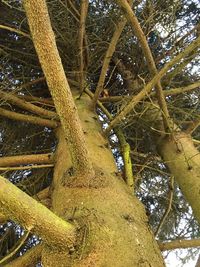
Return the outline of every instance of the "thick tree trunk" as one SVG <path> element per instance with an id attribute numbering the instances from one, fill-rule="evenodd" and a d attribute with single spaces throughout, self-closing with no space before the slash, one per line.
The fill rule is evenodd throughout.
<path id="1" fill-rule="evenodd" d="M 72 173 L 70 157 L 64 135 L 60 128 L 57 133 L 59 142 L 56 154 L 56 164 L 54 174 L 54 186 L 52 194 L 52 204 L 54 212 L 66 220 L 75 224 L 78 228 L 76 249 L 71 256 L 65 259 L 56 251 L 43 254 L 42 261 L 45 266 L 111 266 L 127 267 L 138 266 L 164 266 L 163 260 L 161 256 L 159 248 L 148 226 L 148 222 L 143 205 L 133 196 L 124 182 L 117 174 L 117 170 L 111 150 L 109 149 L 107 140 L 103 137 L 100 125 L 97 120 L 97 116 L 90 110 L 91 102 L 87 95 L 83 95 L 81 99 L 77 99 L 76 102 L 81 120 L 91 161 L 96 174 L 94 178 L 83 179 L 77 179 Z"/>

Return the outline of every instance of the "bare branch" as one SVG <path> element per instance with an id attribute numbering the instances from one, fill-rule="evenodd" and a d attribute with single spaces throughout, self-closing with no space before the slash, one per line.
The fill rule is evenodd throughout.
<path id="1" fill-rule="evenodd" d="M 0 157 L 0 167 L 4 167 L 11 166 L 9 167 L 20 165 L 37 164 L 47 164 L 54 163 L 54 161 L 53 154 L 49 153 L 47 154 L 42 154 L 24 155 L 16 156 Z M 26 168 L 29 168 L 29 166 L 26 166 Z M 31 169 L 31 166 L 30 167 Z"/>
<path id="2" fill-rule="evenodd" d="M 79 44 L 80 62 L 80 89 L 82 93 L 84 89 L 85 77 L 85 75 L 84 70 L 86 66 L 85 65 L 86 62 L 84 62 L 84 49 L 85 51 L 84 44 L 85 26 L 88 9 L 89 2 L 87 1 L 89 0 L 81 0 L 81 9 L 80 20 L 79 37 Z"/>
<path id="3" fill-rule="evenodd" d="M 4 257 L 0 260 L 0 265 L 3 266 L 1 265 L 5 266 L 5 263 L 9 261 L 11 261 L 11 260 L 20 250 L 24 244 L 27 240 L 30 234 L 30 232 L 29 231 L 25 231 L 24 235 L 22 236 L 12 250 L 13 251 L 11 251 Z"/>
<path id="4" fill-rule="evenodd" d="M 30 35 L 22 31 L 15 28 L 10 27 L 5 25 L 1 25 L 0 23 L 0 29 L 4 29 L 9 31 L 14 32 L 18 34 L 29 38 L 30 39 L 31 39 Z"/>
<path id="5" fill-rule="evenodd" d="M 70 88 L 67 80 L 57 48 L 54 35 L 51 24 L 46 4 L 44 0 L 38 0 L 32 1 L 24 0 L 24 6 L 28 20 L 30 29 L 35 47 L 51 94 L 64 131 L 66 140 L 68 143 L 74 169 L 77 174 L 85 174 L 93 176 L 94 172 L 89 157 L 89 153 L 86 144 L 84 135 L 78 115 L 77 108 L 74 103 Z"/>
<path id="6" fill-rule="evenodd" d="M 186 133 L 191 135 L 200 125 L 200 119 L 197 120 L 192 123 L 193 124 L 189 126 L 185 131 Z"/>
<path id="7" fill-rule="evenodd" d="M 114 52 L 115 52 L 116 46 L 122 32 L 125 26 L 127 21 L 126 18 L 122 18 L 122 20 L 116 25 L 116 29 L 110 43 L 105 55 L 101 72 L 97 86 L 94 96 L 93 105 L 95 106 L 98 99 L 100 95 L 103 90 L 104 82 L 105 82 L 106 74 L 108 70 L 109 65 Z"/>
<path id="8" fill-rule="evenodd" d="M 193 239 L 191 240 L 176 240 L 169 242 L 158 243 L 161 250 L 161 251 L 177 249 L 183 248 L 182 249 L 186 248 L 199 247 L 200 247 L 200 239 Z"/>
<path id="9" fill-rule="evenodd" d="M 73 244 L 74 238 L 74 227 L 70 224 L 57 216 L 54 213 L 19 189 L 10 182 L 1 176 L 0 177 L 0 211 L 4 213 L 6 216 L 19 223 L 27 230 L 33 232 L 41 237 L 43 241 L 50 245 L 61 248 L 62 250 L 69 248 L 69 246 Z"/>
<path id="10" fill-rule="evenodd" d="M 196 82 L 184 87 L 180 87 L 174 88 L 168 90 L 164 90 L 163 92 L 166 98 L 167 95 L 168 96 L 176 95 L 188 92 L 194 90 L 199 87 L 200 87 L 200 81 L 198 81 Z M 102 98 L 99 99 L 99 101 L 103 103 L 116 102 L 124 100 L 128 101 L 133 97 L 124 95 L 125 96 L 113 96 Z M 154 95 L 155 97 L 155 92 L 152 92 L 149 96 L 153 97 Z"/>
<path id="11" fill-rule="evenodd" d="M 116 126 L 119 122 L 123 120 L 128 113 L 135 107 L 137 103 L 145 97 L 151 90 L 155 85 L 166 73 L 172 66 L 178 63 L 181 59 L 187 55 L 197 47 L 199 47 L 200 45 L 200 37 L 199 37 L 194 41 L 184 50 L 175 57 L 162 68 L 154 77 L 143 89 L 142 91 L 135 96 L 134 95 L 132 99 L 130 102 L 111 122 L 105 132 L 108 133 L 109 133 L 112 128 Z"/>
<path id="12" fill-rule="evenodd" d="M 127 2 L 128 1 L 118 0 L 117 1 L 122 8 L 127 18 L 130 22 L 135 34 L 139 41 L 146 59 L 147 60 L 147 64 L 152 78 L 153 77 L 157 74 L 157 69 L 149 46 L 144 33 L 142 29 L 138 20 L 133 11 Z M 166 102 L 164 97 L 163 90 L 159 79 L 155 85 L 156 91 L 156 92 L 159 104 L 162 111 L 163 119 L 164 124 L 166 129 L 170 129 L 170 124 L 168 120 L 169 116 L 169 114 Z"/>
<path id="13" fill-rule="evenodd" d="M 169 200 L 167 208 L 164 213 L 160 222 L 157 229 L 156 228 L 155 237 L 159 234 L 159 233 L 169 213 L 171 209 L 173 199 L 174 191 L 174 178 L 172 175 L 170 178 L 169 193 Z"/>
<path id="14" fill-rule="evenodd" d="M 16 96 L 11 94 L 12 93 L 8 93 L 1 91 L 0 92 L 0 97 L 4 100 L 6 100 L 15 105 L 30 112 L 34 113 L 38 115 L 53 119 L 57 119 L 58 121 L 58 117 L 56 113 L 37 106 L 33 104 L 29 103 L 24 100 L 23 100 Z"/>
<path id="15" fill-rule="evenodd" d="M 29 250 L 23 255 L 15 259 L 11 262 L 5 265 L 4 267 L 35 267 L 35 266 L 38 262 L 40 260 L 43 247 L 43 245 L 41 244 L 38 245 L 33 247 Z"/>
<path id="16" fill-rule="evenodd" d="M 7 117 L 7 118 L 19 121 L 27 122 L 38 125 L 51 128 L 55 128 L 60 124 L 52 120 L 45 119 L 30 115 L 26 115 L 19 113 L 11 111 L 1 108 L 0 109 L 0 116 Z"/>

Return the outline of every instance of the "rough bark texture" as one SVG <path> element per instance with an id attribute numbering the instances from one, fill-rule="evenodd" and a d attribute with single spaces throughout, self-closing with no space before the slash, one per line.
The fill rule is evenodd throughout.
<path id="1" fill-rule="evenodd" d="M 108 146 L 107 140 L 103 137 L 101 129 L 96 116 L 88 107 L 90 106 L 90 99 L 84 95 L 81 99 L 77 99 L 76 101 L 85 135 L 91 161 L 96 174 L 95 178 L 84 180 L 79 177 L 75 177 L 72 172 L 68 151 L 63 132 L 59 128 L 58 135 L 59 142 L 56 153 L 56 162 L 54 174 L 54 186 L 52 194 L 52 206 L 55 213 L 67 220 L 75 224 L 78 228 L 77 244 L 76 249 L 72 254 L 70 259 L 62 256 L 59 251 L 54 251 L 50 250 L 43 254 L 42 261 L 45 266 L 102 266 L 130 267 L 135 266 L 164 266 L 163 260 L 160 253 L 158 246 L 149 228 L 147 219 L 144 208 L 138 200 L 131 195 L 130 191 L 121 178 L 117 175 L 117 171 L 111 151 Z"/>
<path id="2" fill-rule="evenodd" d="M 24 4 L 34 43 L 43 70 L 63 129 L 56 129 L 59 142 L 56 153 L 53 185 L 51 189 L 52 193 L 52 208 L 55 213 L 76 227 L 77 232 L 74 251 L 66 251 L 65 247 L 51 246 L 51 242 L 46 242 L 42 254 L 42 266 L 69 266 L 80 267 L 84 266 L 107 267 L 113 266 L 118 267 L 147 266 L 158 267 L 165 266 L 158 246 L 148 226 L 148 221 L 143 207 L 137 198 L 133 197 L 122 179 L 118 176 L 113 156 L 106 139 L 102 135 L 100 126 L 97 121 L 97 116 L 90 110 L 91 100 L 85 95 L 80 99 L 75 96 L 75 104 L 74 102 L 62 66 L 51 27 L 46 5 L 44 0 L 24 0 Z M 79 111 L 80 121 L 77 112 L 77 106 Z"/>
<path id="3" fill-rule="evenodd" d="M 193 209 L 194 215 L 200 223 L 200 211 L 199 207 L 200 199 L 200 166 L 199 168 L 200 156 L 199 151 L 196 149 L 190 136 L 182 132 L 174 132 L 170 138 L 165 138 L 161 140 L 158 147 L 161 154 L 165 162 L 174 176 L 177 182 L 180 187 L 183 194 Z"/>
<path id="4" fill-rule="evenodd" d="M 35 48 L 37 52 L 41 66 L 46 78 L 47 83 L 64 131 L 66 140 L 67 140 L 72 158 L 73 166 L 77 172 L 83 175 L 85 173 L 92 176 L 93 172 L 90 162 L 88 159 L 88 152 L 85 144 L 83 131 L 81 129 L 76 106 L 75 107 L 70 89 L 57 48 L 54 34 L 52 30 L 45 0 L 24 0 L 24 6 L 26 13 Z"/>

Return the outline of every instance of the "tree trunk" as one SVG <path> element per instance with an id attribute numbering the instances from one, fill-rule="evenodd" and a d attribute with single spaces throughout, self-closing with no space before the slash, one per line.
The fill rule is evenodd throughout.
<path id="1" fill-rule="evenodd" d="M 94 178 L 89 178 L 86 180 L 77 179 L 72 173 L 70 157 L 62 129 L 58 129 L 57 135 L 59 141 L 56 153 L 56 164 L 54 170 L 54 186 L 52 194 L 52 206 L 55 213 L 66 220 L 78 226 L 76 250 L 67 259 L 60 257 L 60 253 L 55 251 L 43 254 L 42 263 L 46 266 L 120 266 L 164 266 L 163 260 L 161 256 L 158 246 L 148 226 L 148 220 L 145 214 L 144 208 L 135 196 L 134 198 L 122 178 L 117 175 L 117 171 L 113 156 L 107 141 L 102 134 L 101 128 L 97 120 L 97 116 L 90 110 L 91 101 L 85 94 L 81 98 L 76 100 L 77 105 L 91 161 L 96 174 Z"/>
<path id="2" fill-rule="evenodd" d="M 149 228 L 144 208 L 135 196 L 134 198 L 122 178 L 117 175 L 117 170 L 112 153 L 109 147 L 108 142 L 103 136 L 96 114 L 91 110 L 92 102 L 86 94 L 79 98 L 75 92 L 75 102 L 73 100 L 58 53 L 45 2 L 44 0 L 25 1 L 24 4 L 34 44 L 52 96 L 58 114 L 61 122 L 61 127 L 57 129 L 58 144 L 56 153 L 53 184 L 51 189 L 52 209 L 57 215 L 75 226 L 76 230 L 76 240 L 73 247 L 67 251 L 65 246 L 59 247 L 49 244 L 45 244 L 42 254 L 42 266 L 72 266 L 77 267 L 88 266 L 122 267 L 143 266 L 162 267 L 164 263 L 158 245 Z M 57 234 L 52 231 L 52 235 Z"/>

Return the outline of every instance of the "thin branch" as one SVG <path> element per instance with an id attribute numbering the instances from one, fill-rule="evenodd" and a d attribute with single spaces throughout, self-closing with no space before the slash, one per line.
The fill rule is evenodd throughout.
<path id="1" fill-rule="evenodd" d="M 105 131 L 105 133 L 109 133 L 112 128 L 114 127 L 123 120 L 128 113 L 135 107 L 137 103 L 145 97 L 152 89 L 155 85 L 166 73 L 172 66 L 178 63 L 181 59 L 187 55 L 194 49 L 199 46 L 200 46 L 200 37 L 197 38 L 197 39 L 192 42 L 189 46 L 175 57 L 162 68 L 154 77 L 143 89 L 142 91 L 135 96 L 134 95 L 132 99 L 129 103 L 111 122 L 108 127 Z"/>
<path id="2" fill-rule="evenodd" d="M 193 122 L 192 125 L 189 126 L 185 131 L 187 134 L 191 135 L 200 125 L 200 120 L 197 120 Z"/>
<path id="3" fill-rule="evenodd" d="M 116 25 L 116 29 L 114 33 L 108 48 L 105 55 L 101 72 L 95 93 L 94 95 L 93 104 L 95 106 L 100 95 L 103 90 L 104 84 L 111 59 L 115 51 L 117 43 L 123 30 L 125 26 L 127 21 L 126 18 L 122 18 L 122 20 Z"/>
<path id="4" fill-rule="evenodd" d="M 195 31 L 199 29 L 197 28 L 200 28 L 200 24 L 195 25 L 190 31 L 189 31 L 178 40 L 169 51 L 168 50 L 164 56 L 162 55 L 161 55 L 156 58 L 156 62 L 160 62 L 166 55 L 167 53 L 167 56 L 172 55 L 172 54 L 177 48 L 179 46 L 183 43 L 184 39 L 190 35 Z"/>
<path id="5" fill-rule="evenodd" d="M 5 265 L 4 267 L 35 267 L 35 266 L 41 258 L 42 248 L 43 250 L 43 246 L 44 245 L 40 244 L 33 247 L 24 254 L 21 256 L 15 259 L 11 262 Z"/>
<path id="6" fill-rule="evenodd" d="M 0 176 L 0 211 L 4 213 L 8 217 L 20 224 L 26 229 L 40 236 L 44 242 L 51 246 L 54 246 L 63 250 L 69 249 L 69 246 L 73 245 L 74 239 L 74 226 L 58 217 L 52 212 L 44 206 L 23 192 L 10 182 L 6 179 Z"/>
<path id="7" fill-rule="evenodd" d="M 151 76 L 152 77 L 153 77 L 157 74 L 157 70 L 152 53 L 147 41 L 144 33 L 137 18 L 134 13 L 132 9 L 127 2 L 128 1 L 121 0 L 117 0 L 118 4 L 122 7 L 125 14 L 127 18 L 130 22 L 135 34 L 139 41 L 145 57 L 147 61 L 147 63 Z M 156 91 L 156 92 L 159 104 L 162 111 L 164 125 L 166 130 L 170 129 L 169 114 L 162 87 L 159 79 L 155 85 Z"/>
<path id="8" fill-rule="evenodd" d="M 36 79 L 28 82 L 20 85 L 19 88 L 26 88 L 39 83 L 42 82 L 43 82 L 47 79 L 44 77 L 40 77 Z"/>
<path id="9" fill-rule="evenodd" d="M 167 208 L 164 213 L 162 218 L 158 226 L 154 235 L 155 235 L 156 238 L 159 233 L 169 213 L 171 209 L 173 199 L 174 187 L 174 177 L 172 176 L 170 177 L 169 192 L 169 202 Z"/>
<path id="10" fill-rule="evenodd" d="M 36 164 L 49 164 L 54 163 L 54 161 L 53 154 L 49 153 L 47 154 L 42 154 L 24 155 L 14 156 L 0 157 L 0 167 L 4 167 L 9 168 L 15 166 L 15 169 L 17 165 L 21 165 Z M 31 166 L 25 166 L 26 169 L 29 168 L 33 167 Z M 21 168 L 20 166 L 19 168 Z"/>
<path id="11" fill-rule="evenodd" d="M 162 242 L 164 243 L 158 242 L 161 252 L 162 251 L 177 249 L 180 249 L 196 247 L 200 247 L 200 239 L 194 239 L 190 240 L 176 240 L 169 242 Z"/>
<path id="12" fill-rule="evenodd" d="M 115 129 L 115 132 L 119 140 L 122 152 L 123 160 L 124 164 L 124 168 L 125 180 L 127 184 L 130 188 L 133 194 L 134 180 L 132 168 L 132 165 L 130 153 L 130 146 L 127 142 L 121 129 Z"/>
<path id="13" fill-rule="evenodd" d="M 16 97 L 18 97 L 32 103 L 44 105 L 52 107 L 54 107 L 54 103 L 53 103 L 52 99 L 48 98 L 34 97 L 36 96 L 28 95 L 19 95 Z"/>
<path id="14" fill-rule="evenodd" d="M 20 170 L 35 169 L 46 168 L 50 168 L 54 167 L 54 164 L 43 164 L 39 165 L 34 165 L 22 166 L 18 167 L 14 166 L 15 167 L 8 167 L 10 166 L 6 167 L 0 167 L 0 171 L 7 171 Z"/>
<path id="15" fill-rule="evenodd" d="M 30 115 L 26 115 L 19 113 L 11 111 L 1 108 L 0 109 L 0 116 L 7 117 L 9 119 L 18 120 L 16 121 L 21 121 L 38 125 L 51 128 L 55 128 L 60 124 L 52 120 L 45 119 Z"/>
<path id="16" fill-rule="evenodd" d="M 10 27 L 5 25 L 1 25 L 0 23 L 0 29 L 4 29 L 9 31 L 14 32 L 18 34 L 29 38 L 30 39 L 31 39 L 30 35 L 22 31 L 15 28 Z"/>
<path id="17" fill-rule="evenodd" d="M 168 96 L 176 95 L 188 92 L 193 90 L 199 87 L 200 87 L 200 80 L 189 85 L 184 87 L 185 86 L 170 89 L 168 90 L 164 90 L 163 92 L 166 98 L 167 95 Z M 105 103 L 123 101 L 123 100 L 130 101 L 130 99 L 133 97 L 124 95 L 125 96 L 113 96 L 102 98 L 99 99 L 100 102 Z M 151 97 L 155 96 L 155 92 L 153 92 L 148 95 Z"/>
<path id="18" fill-rule="evenodd" d="M 82 93 L 84 89 L 85 78 L 85 74 L 84 71 L 86 68 L 84 60 L 84 52 L 85 48 L 84 47 L 83 48 L 84 44 L 85 26 L 88 9 L 89 2 L 87 1 L 89 0 L 81 0 L 81 10 L 80 19 L 79 36 L 79 45 L 80 63 L 80 89 Z"/>
<path id="19" fill-rule="evenodd" d="M 185 60 L 178 65 L 175 70 L 170 71 L 172 72 L 167 73 L 165 79 L 164 77 L 163 83 L 166 84 L 164 83 L 170 84 L 171 80 L 182 71 L 183 67 L 184 69 L 192 59 L 195 58 L 197 49 L 193 50 L 190 56 Z"/>
<path id="20" fill-rule="evenodd" d="M 0 260 L 0 266 L 5 266 L 5 263 L 11 261 L 11 260 L 19 251 L 27 240 L 30 234 L 30 231 L 25 231 L 24 235 L 20 238 L 14 247 L 13 249 L 12 247 L 12 251 L 8 251 L 10 252 L 4 257 Z"/>
<path id="21" fill-rule="evenodd" d="M 58 117 L 56 113 L 52 111 L 47 110 L 25 101 L 16 96 L 6 92 L 0 91 L 0 97 L 4 100 L 6 100 L 11 103 L 19 107 L 28 111 L 36 114 L 42 116 L 53 119 L 57 119 L 58 121 Z"/>

